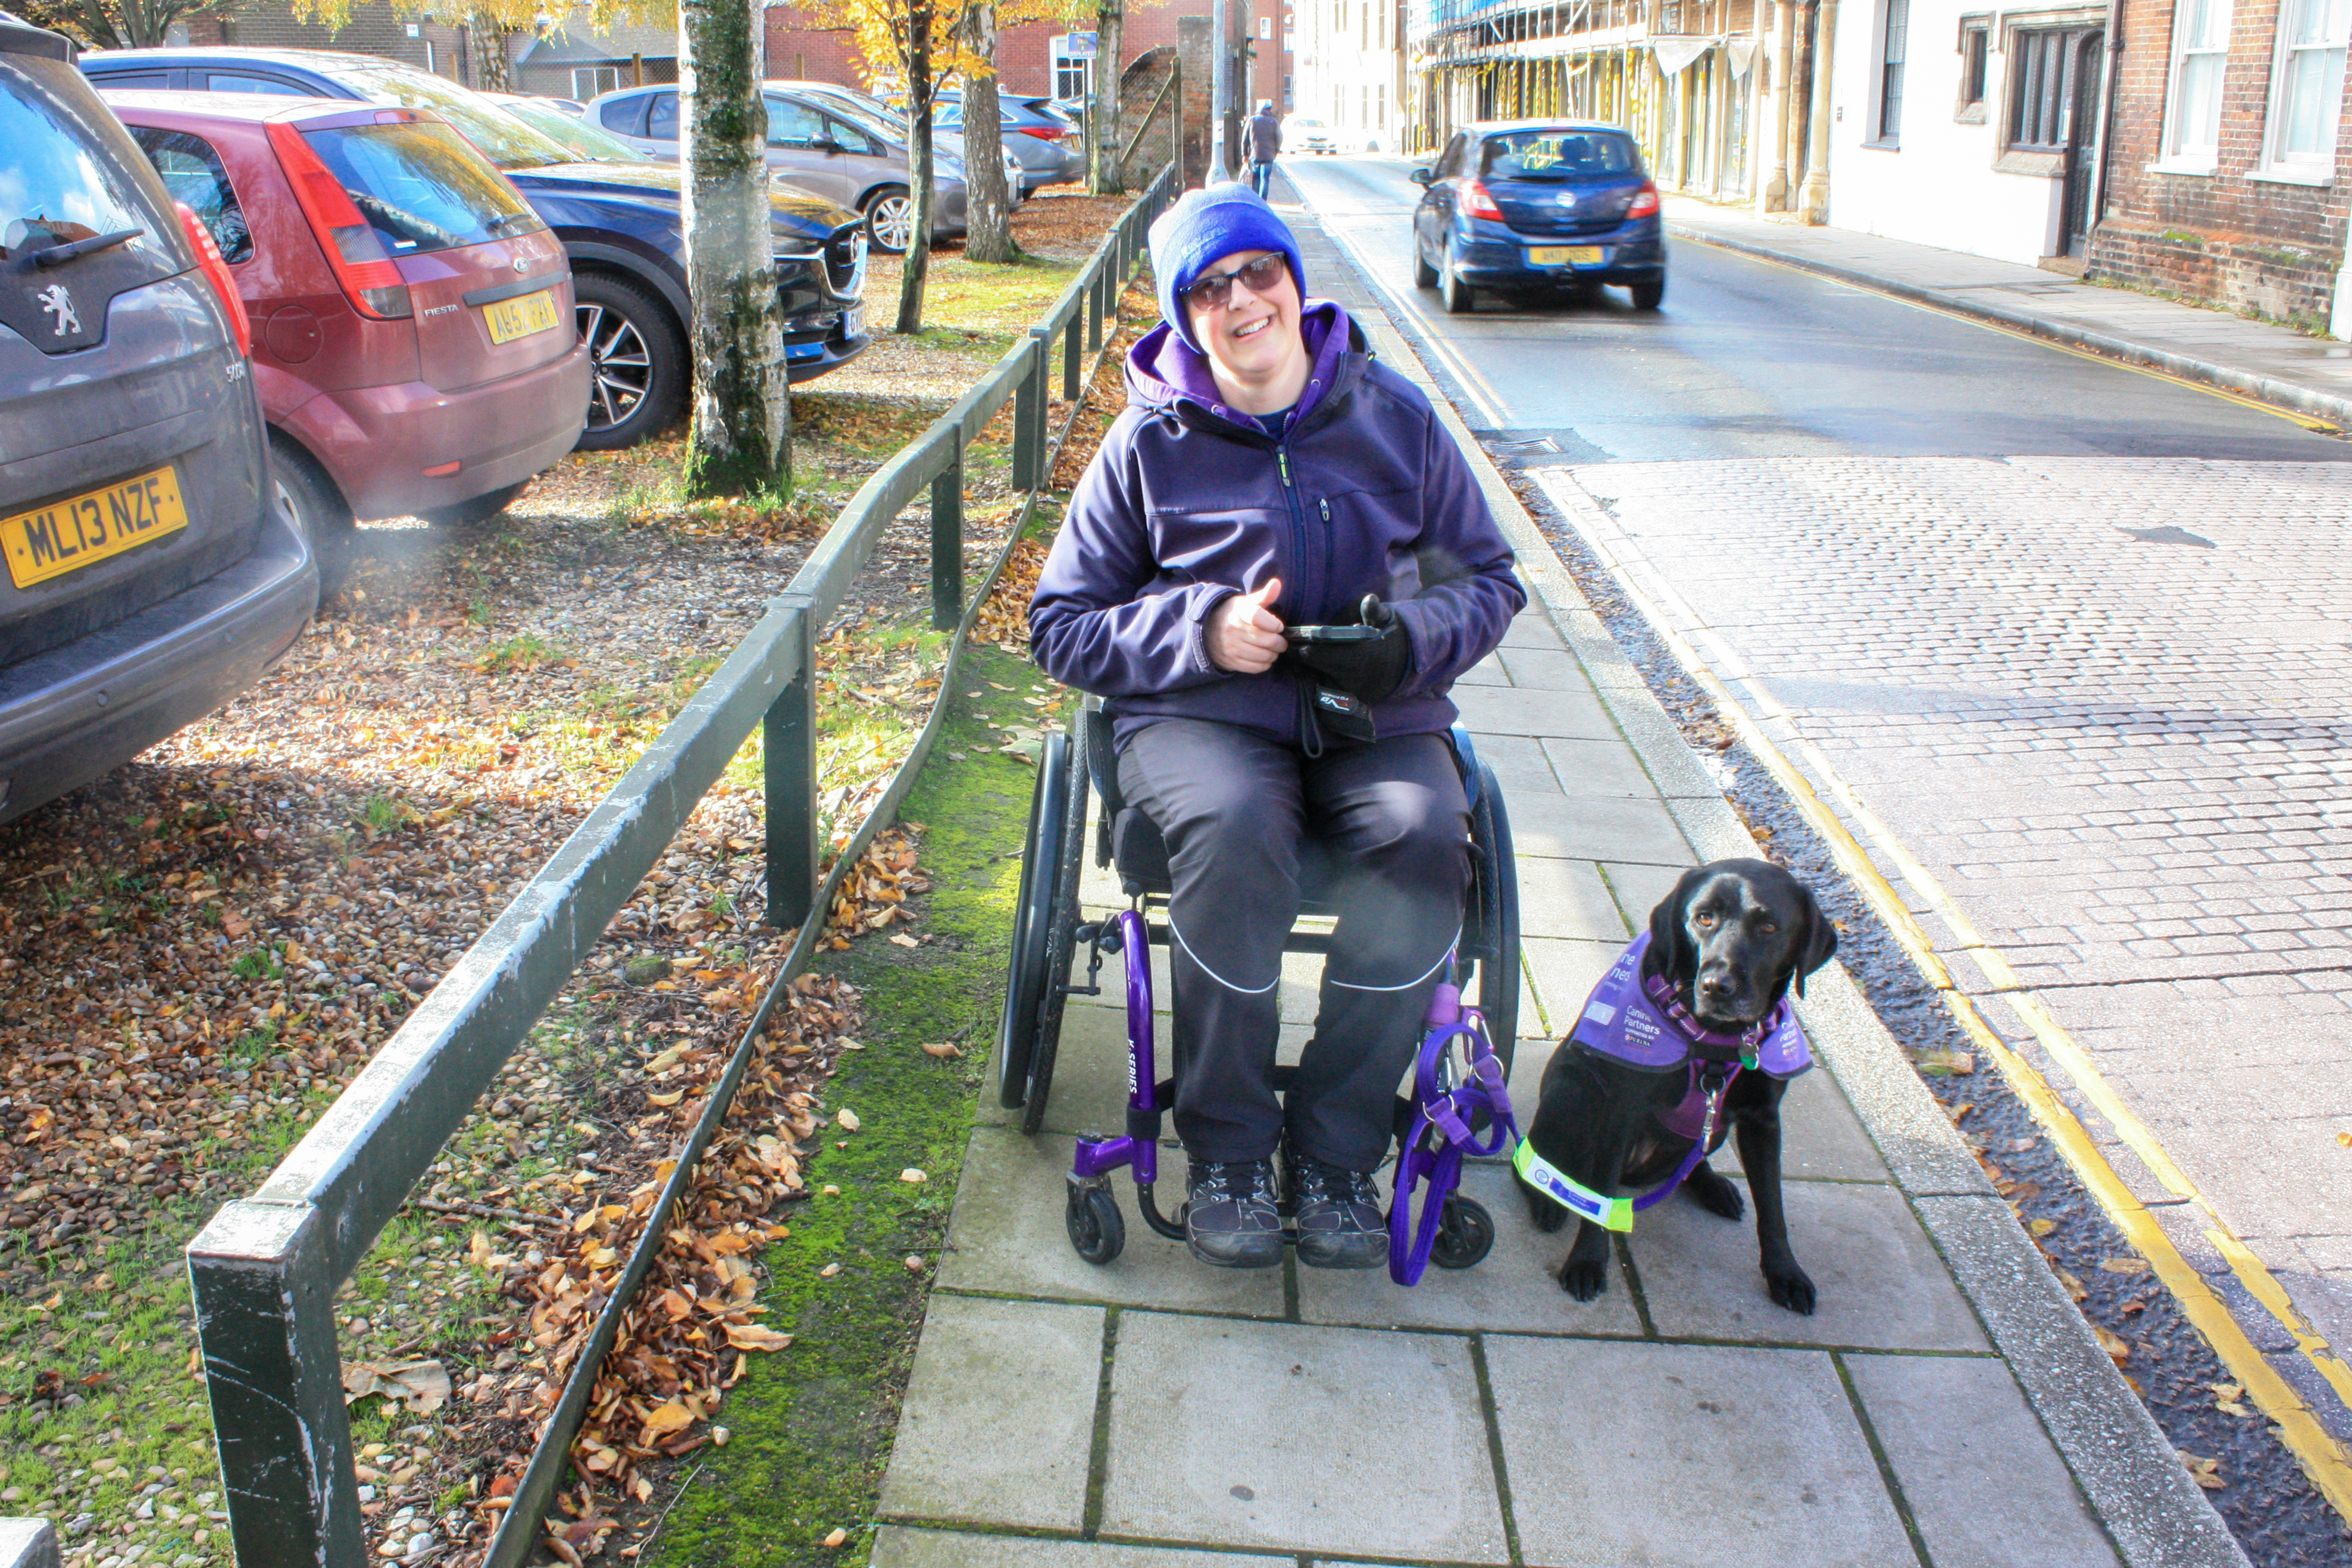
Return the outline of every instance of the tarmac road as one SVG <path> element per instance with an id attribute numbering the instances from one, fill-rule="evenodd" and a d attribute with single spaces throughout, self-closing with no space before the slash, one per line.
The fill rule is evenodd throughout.
<path id="1" fill-rule="evenodd" d="M 1617 289 L 1596 301 L 1524 303 L 1486 294 L 1465 318 L 1412 285 L 1409 163 L 1370 158 L 1285 163 L 1295 189 L 1373 279 L 1486 446 L 1578 527 L 1563 552 L 1599 538 L 1652 616 L 1695 650 L 1864 841 L 1985 1019 L 2084 1117 L 2105 1156 L 2337 1443 L 2352 1446 L 2352 1372 L 2311 1338 L 2352 1346 L 2352 445 L 2273 412 L 1841 283 L 1696 243 L 1673 243 L 1664 309 L 1638 314 Z M 2258 1562 L 2333 1562 L 2349 1549 L 2321 1509 L 2264 1538 L 2255 1497 L 2216 1495 Z M 1777 789 L 1735 749 L 1726 788 L 1760 822 Z M 2243 1288 L 2267 1266 L 2293 1303 L 2273 1316 Z M 2007 1161 L 2019 1178 L 2054 1179 L 2044 1150 Z M 2242 1240 L 2261 1264 L 2233 1269 L 2211 1232 Z M 2059 1056 L 2030 1024 L 2032 1006 L 2055 1029 Z"/>
<path id="2" fill-rule="evenodd" d="M 1349 240 L 1397 308 L 1443 342 L 1468 423 L 1554 437 L 1565 462 L 1641 462 L 1818 455 L 2179 455 L 2279 461 L 2352 460 L 2352 447 L 2252 408 L 1789 268 L 1698 244 L 1670 242 L 1669 290 L 1661 312 L 1637 313 L 1619 288 L 1594 303 L 1515 303 L 1484 293 L 1471 317 L 1447 317 L 1436 293 L 1412 286 L 1411 215 L 1417 194 L 1402 159 L 1287 160 L 1282 167 L 1328 227 Z"/>

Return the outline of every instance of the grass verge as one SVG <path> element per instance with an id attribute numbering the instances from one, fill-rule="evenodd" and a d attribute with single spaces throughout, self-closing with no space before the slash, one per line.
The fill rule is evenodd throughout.
<path id="1" fill-rule="evenodd" d="M 813 1196 L 791 1216 L 791 1234 L 765 1252 L 767 1324 L 795 1335 L 790 1350 L 757 1360 L 719 1416 L 730 1434 L 684 1488 L 646 1560 L 672 1568 L 772 1568 L 866 1562 L 878 1489 L 957 1181 L 1001 988 L 1034 766 L 997 748 L 991 732 L 1035 719 L 1024 698 L 1039 683 L 1024 660 L 975 646 L 961 669 L 940 739 L 901 812 L 925 827 L 923 862 L 935 887 L 910 927 L 916 946 L 865 941 L 820 966 L 861 991 L 867 1025 L 863 1051 L 845 1061 L 826 1092 L 833 1120 L 804 1175 Z M 959 1043 L 961 1056 L 932 1057 L 923 1046 Z M 847 1532 L 841 1547 L 824 1544 L 836 1529 Z"/>

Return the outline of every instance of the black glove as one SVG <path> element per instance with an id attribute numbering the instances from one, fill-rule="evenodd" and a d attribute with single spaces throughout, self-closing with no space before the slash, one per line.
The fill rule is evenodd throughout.
<path id="1" fill-rule="evenodd" d="M 1381 636 L 1358 642 L 1339 643 L 1305 643 L 1294 645 L 1290 653 L 1321 683 L 1373 704 L 1385 700 L 1396 691 L 1412 670 L 1409 637 L 1391 609 L 1376 595 L 1367 595 L 1360 607 L 1360 624 L 1381 629 Z"/>

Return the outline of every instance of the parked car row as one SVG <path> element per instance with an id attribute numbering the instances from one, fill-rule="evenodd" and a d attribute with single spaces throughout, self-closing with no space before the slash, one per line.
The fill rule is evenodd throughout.
<path id="1" fill-rule="evenodd" d="M 500 103 L 390 61 L 306 50 L 77 50 L 65 37 L 0 15 L 0 823 L 93 779 L 233 696 L 292 646 L 354 521 L 407 514 L 450 523 L 487 518 L 575 444 L 614 447 L 656 433 L 683 410 L 691 368 L 680 175 L 587 122 L 528 102 Z M 867 346 L 861 303 L 871 215 L 779 179 L 770 192 L 777 285 L 795 382 L 846 362 Z"/>
<path id="2" fill-rule="evenodd" d="M 1038 98 L 1021 99 L 1001 94 L 997 100 L 1003 144 L 1020 166 L 1019 193 L 1024 198 L 1048 185 L 1083 180 L 1087 170 L 1084 137 L 1078 122 L 1066 117 L 1049 99 Z M 964 109 L 961 93 L 950 91 L 940 94 L 933 113 L 933 125 L 939 130 L 961 131 Z"/>

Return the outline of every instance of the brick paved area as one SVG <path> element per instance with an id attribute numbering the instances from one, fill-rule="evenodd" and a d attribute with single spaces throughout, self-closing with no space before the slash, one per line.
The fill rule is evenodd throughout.
<path id="1" fill-rule="evenodd" d="M 1668 562 L 1685 627 L 1709 627 L 1997 946 L 2330 1338 L 2352 1344 L 2352 1154 L 2336 1142 L 2352 1118 L 2352 465 L 2019 457 L 2011 459 L 1822 459 L 1580 466 L 1540 475 L 1547 487 L 1579 486 L 1608 508 L 1648 562 Z"/>

